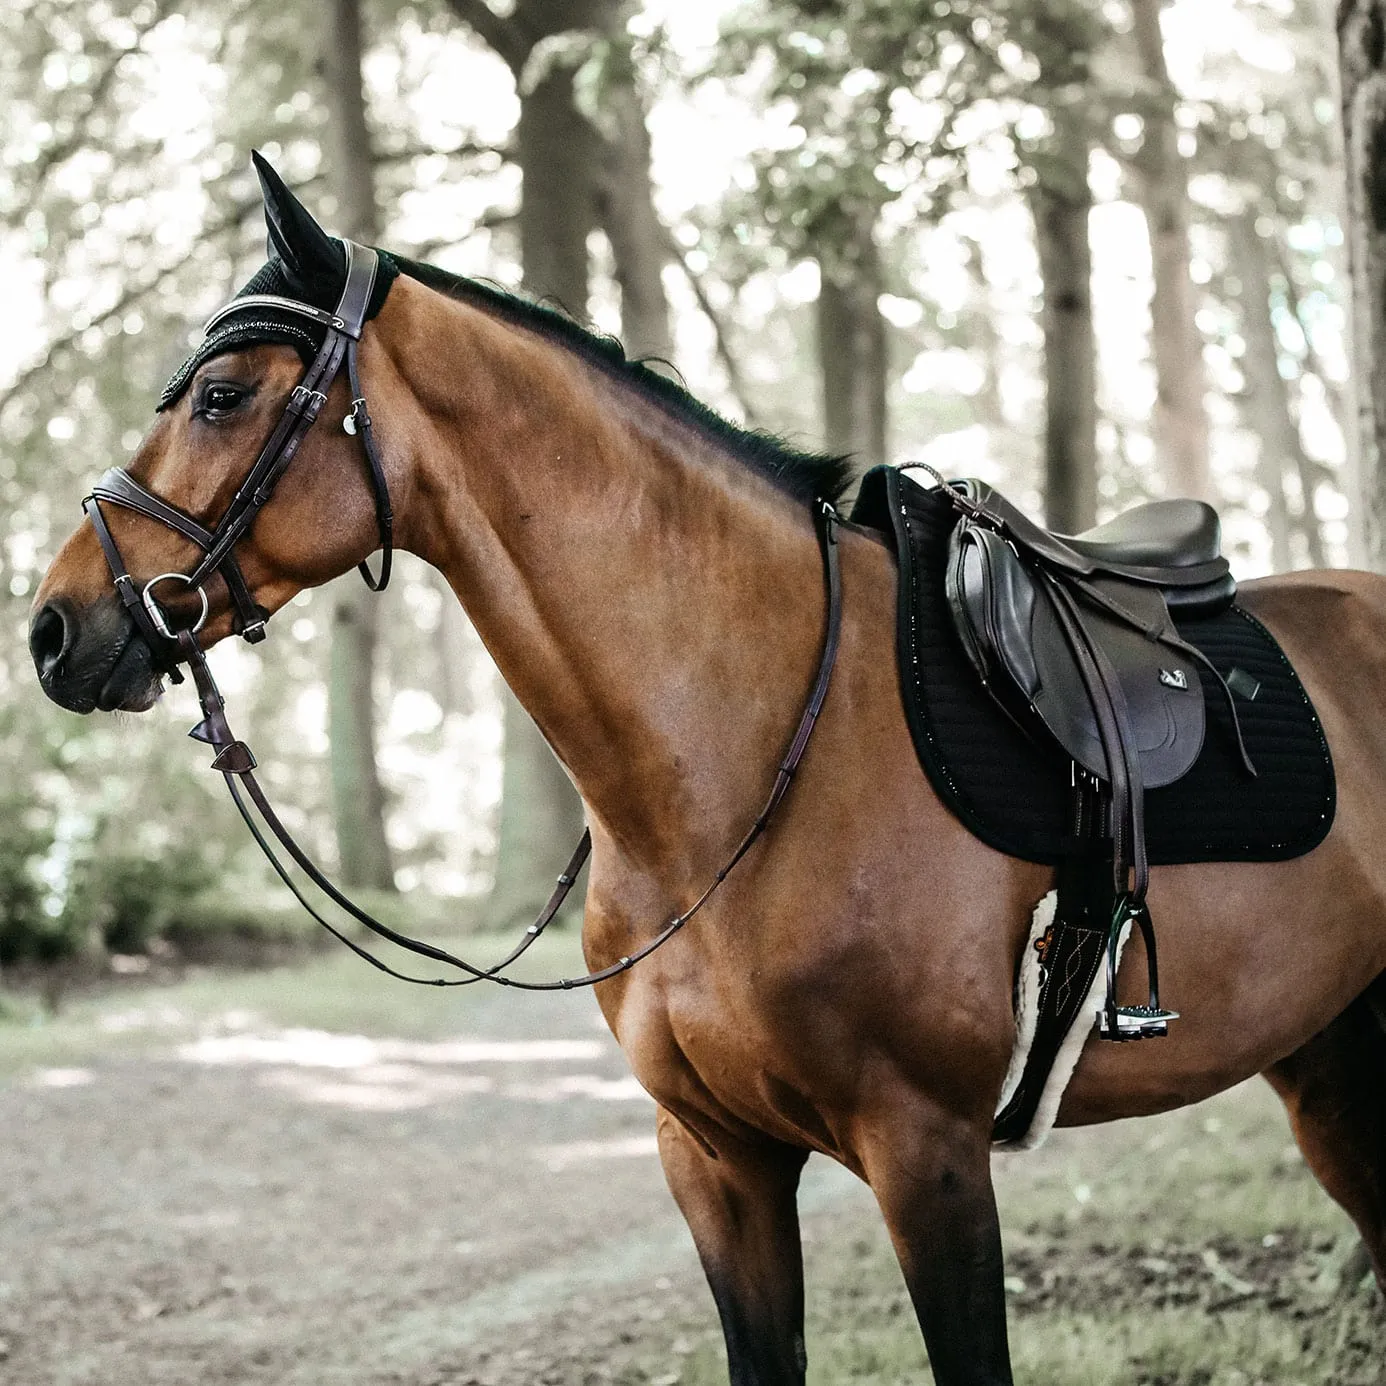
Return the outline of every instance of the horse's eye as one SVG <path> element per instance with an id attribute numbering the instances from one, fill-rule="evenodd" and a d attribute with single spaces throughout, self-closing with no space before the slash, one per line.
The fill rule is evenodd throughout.
<path id="1" fill-rule="evenodd" d="M 211 382 L 202 391 L 197 412 L 211 419 L 224 417 L 236 409 L 245 399 L 249 392 L 241 386 L 223 382 Z"/>

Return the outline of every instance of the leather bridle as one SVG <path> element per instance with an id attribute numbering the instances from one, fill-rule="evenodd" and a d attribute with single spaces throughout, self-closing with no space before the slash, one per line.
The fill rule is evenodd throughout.
<path id="1" fill-rule="evenodd" d="M 216 750 L 211 768 L 222 773 L 237 809 L 272 868 L 310 915 L 358 956 L 394 978 L 423 985 L 458 986 L 484 981 L 534 991 L 586 987 L 623 973 L 662 946 L 701 910 L 767 827 L 798 769 L 826 698 L 840 639 L 842 596 L 835 509 L 826 501 L 815 502 L 813 513 L 824 565 L 827 610 L 823 647 L 814 683 L 789 749 L 779 765 L 767 801 L 735 849 L 698 898 L 640 948 L 607 967 L 578 977 L 532 982 L 503 975 L 554 919 L 591 852 L 591 832 L 586 829 L 543 910 L 509 954 L 491 968 L 480 968 L 444 950 L 397 932 L 349 900 L 316 866 L 280 821 L 254 774 L 256 757 L 227 724 L 224 702 L 196 636 L 209 612 L 205 584 L 215 571 L 222 575 L 232 599 L 236 632 L 252 644 L 264 639 L 268 614 L 254 600 L 235 555 L 235 545 L 248 532 L 325 405 L 327 393 L 345 362 L 352 399 L 342 427 L 361 439 L 373 491 L 383 558 L 378 578 L 364 561 L 357 567 L 372 591 L 383 591 L 391 575 L 394 515 L 358 373 L 357 351 L 379 265 L 377 252 L 342 239 L 347 272 L 341 299 L 333 313 L 278 295 L 247 295 L 231 300 L 207 321 L 204 337 L 231 316 L 254 308 L 303 317 L 324 330 L 324 340 L 219 523 L 212 529 L 144 488 L 120 468 L 105 472 L 82 504 L 101 545 L 122 602 L 149 648 L 157 671 L 181 683 L 180 663 L 190 668 L 204 716 L 189 734 Z M 162 573 L 140 584 L 131 576 L 101 510 L 103 500 L 158 521 L 195 543 L 204 554 L 190 573 Z M 247 805 L 242 788 L 283 850 L 328 898 L 376 935 L 409 951 L 462 971 L 461 978 L 417 977 L 398 971 L 356 943 L 315 909 L 278 856 Z M 181 581 L 200 596 L 202 610 L 192 626 L 175 629 L 154 593 L 159 583 Z"/>
<path id="2" fill-rule="evenodd" d="M 379 577 L 373 577 L 366 562 L 358 568 L 371 590 L 382 591 L 390 580 L 393 546 L 393 516 L 387 484 L 360 384 L 357 351 L 375 281 L 379 255 L 375 250 L 342 240 L 347 270 L 344 288 L 335 312 L 329 313 L 294 299 L 273 295 L 247 295 L 230 300 L 204 325 L 204 338 L 227 319 L 252 309 L 306 318 L 325 332 L 321 345 L 222 518 L 213 529 L 145 489 L 122 469 L 113 467 L 100 478 L 83 504 L 112 570 L 120 597 L 160 668 L 178 682 L 178 640 L 153 592 L 164 581 L 181 581 L 201 596 L 201 614 L 192 631 L 199 630 L 209 611 L 204 585 L 215 571 L 224 578 L 235 610 L 235 631 L 252 644 L 264 639 L 267 613 L 254 601 L 235 555 L 235 546 L 253 525 L 325 404 L 327 393 L 345 361 L 353 401 L 342 427 L 360 437 L 374 494 L 377 522 L 383 557 Z M 201 548 L 204 554 L 191 573 L 162 573 L 138 587 L 126 568 L 100 508 L 103 500 L 161 522 Z"/>

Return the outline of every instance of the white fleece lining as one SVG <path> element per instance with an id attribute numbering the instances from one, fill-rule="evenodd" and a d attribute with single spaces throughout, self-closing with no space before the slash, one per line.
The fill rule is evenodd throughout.
<path id="1" fill-rule="evenodd" d="M 1094 1031 L 1104 1003 L 1106 967 L 1100 969 L 1056 1055 L 1028 1132 L 1012 1141 L 995 1143 L 993 1150 L 1010 1152 L 1036 1149 L 1044 1142 L 1055 1122 L 1063 1096 L 1087 1041 Z M 1021 1081 L 1036 1031 L 1041 968 L 1035 945 L 1053 920 L 1057 893 L 1050 891 L 1036 907 L 1021 964 L 1016 993 L 1016 1041 L 996 1114 L 1005 1109 Z M 1118 964 L 1130 933 L 1129 922 L 1118 941 Z"/>

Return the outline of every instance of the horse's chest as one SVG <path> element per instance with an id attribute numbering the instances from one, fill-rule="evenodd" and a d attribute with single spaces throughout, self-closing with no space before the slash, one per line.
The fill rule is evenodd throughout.
<path id="1" fill-rule="evenodd" d="M 710 1127 L 742 1133 L 748 1128 L 794 1144 L 835 1154 L 839 1150 L 832 1114 L 839 1104 L 832 1094 L 842 1087 L 841 1063 L 817 1051 L 808 1019 L 780 998 L 757 991 L 753 977 L 734 989 L 638 984 L 628 989 L 616 1014 L 608 1017 L 637 1078 L 658 1103 L 708 1138 Z"/>

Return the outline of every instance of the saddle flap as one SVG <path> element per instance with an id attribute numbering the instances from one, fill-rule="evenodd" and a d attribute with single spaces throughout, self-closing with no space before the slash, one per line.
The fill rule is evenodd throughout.
<path id="1" fill-rule="evenodd" d="M 949 543 L 944 589 L 960 642 L 983 683 L 1004 710 L 1023 727 L 1042 728 L 1072 760 L 1104 780 L 1112 779 L 1099 727 L 1099 716 L 1046 579 L 1028 566 L 1005 538 L 989 528 L 963 520 L 954 527 Z M 1198 757 L 1204 737 L 1205 713 L 1202 687 L 1194 662 L 1155 637 L 1176 634 L 1160 591 L 1141 584 L 1101 577 L 1089 580 L 1088 587 L 1127 615 L 1125 621 L 1093 600 L 1080 601 L 1076 618 L 1080 636 L 1111 671 L 1120 692 L 1143 786 L 1154 789 L 1182 778 Z"/>
<path id="2" fill-rule="evenodd" d="M 1099 608 L 1083 605 L 1079 619 L 1086 637 L 1108 662 L 1120 689 L 1144 787 L 1152 790 L 1179 780 L 1191 767 L 1201 751 L 1205 730 L 1205 706 L 1202 686 L 1194 662 L 1178 651 L 1154 640 Z M 1031 639 L 1041 686 L 1030 701 L 1035 713 L 1068 754 L 1082 767 L 1108 781 L 1111 777 L 1094 709 L 1048 592 L 1041 590 L 1035 605 Z M 1169 627 L 1163 598 L 1153 590 L 1098 579 L 1093 585 L 1153 630 Z"/>

